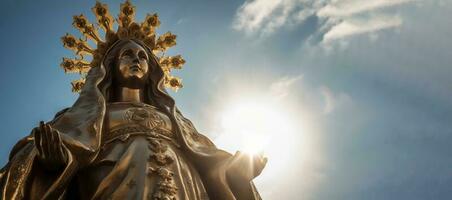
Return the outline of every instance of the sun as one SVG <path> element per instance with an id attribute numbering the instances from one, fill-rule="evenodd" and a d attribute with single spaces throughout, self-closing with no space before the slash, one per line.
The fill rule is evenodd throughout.
<path id="1" fill-rule="evenodd" d="M 234 135 L 240 145 L 240 150 L 252 154 L 263 151 L 265 146 L 269 143 L 273 132 L 278 132 L 278 120 L 280 119 L 275 111 L 270 107 L 257 102 L 241 102 L 230 106 L 223 114 L 221 120 L 221 126 L 226 134 Z"/>
<path id="2" fill-rule="evenodd" d="M 285 105 L 262 96 L 255 95 L 250 97 L 243 97 L 235 99 L 235 101 L 226 103 L 223 110 L 220 115 L 220 135 L 215 139 L 215 143 L 220 147 L 233 153 L 239 151 L 251 154 L 256 154 L 261 153 L 269 159 L 267 166 L 265 171 L 270 173 L 279 171 L 290 162 L 291 157 L 296 150 L 299 137 L 299 126 L 295 124 L 288 110 Z"/>

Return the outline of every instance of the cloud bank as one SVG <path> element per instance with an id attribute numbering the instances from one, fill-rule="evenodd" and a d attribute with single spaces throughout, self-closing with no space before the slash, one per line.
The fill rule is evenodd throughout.
<path id="1" fill-rule="evenodd" d="M 379 31 L 397 28 L 403 24 L 403 18 L 397 15 L 396 11 L 400 6 L 414 2 L 411 0 L 375 0 L 371 1 L 361 0 L 323 0 L 319 1 L 311 0 L 247 0 L 238 8 L 233 25 L 234 30 L 242 31 L 249 35 L 257 35 L 265 37 L 285 27 L 293 27 L 303 23 L 311 17 L 315 17 L 319 19 L 318 29 L 314 31 L 314 35 L 320 35 L 320 42 L 327 43 L 357 35 L 375 33 Z"/>

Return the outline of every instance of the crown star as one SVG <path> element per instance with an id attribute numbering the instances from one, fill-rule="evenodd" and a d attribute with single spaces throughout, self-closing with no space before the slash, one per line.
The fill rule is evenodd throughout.
<path id="1" fill-rule="evenodd" d="M 79 73 L 81 78 L 71 82 L 73 92 L 80 92 L 85 82 L 85 77 L 91 68 L 99 66 L 108 49 L 117 41 L 121 39 L 136 39 L 142 41 L 158 58 L 159 63 L 164 73 L 164 82 L 165 86 L 176 91 L 182 87 L 181 79 L 170 74 L 172 69 L 181 69 L 185 61 L 181 55 L 173 56 L 164 56 L 165 52 L 170 48 L 176 45 L 176 36 L 169 31 L 157 37 L 155 30 L 161 25 L 157 13 L 147 15 L 144 21 L 140 24 L 135 22 L 135 14 L 136 8 L 127 0 L 120 5 L 120 12 L 116 20 L 110 15 L 107 5 L 97 1 L 94 7 L 91 9 L 97 20 L 97 24 L 91 24 L 83 14 L 74 16 L 72 25 L 81 32 L 84 38 L 78 38 L 68 33 L 61 38 L 64 47 L 75 52 L 76 58 L 64 58 L 60 65 L 64 69 L 65 73 Z M 98 48 L 92 48 L 87 41 L 89 39 L 95 43 Z M 98 31 L 99 27 L 106 34 L 103 40 Z M 85 55 L 93 56 L 91 61 L 85 60 Z M 115 21 L 117 22 L 118 28 L 116 32 L 113 29 Z"/>

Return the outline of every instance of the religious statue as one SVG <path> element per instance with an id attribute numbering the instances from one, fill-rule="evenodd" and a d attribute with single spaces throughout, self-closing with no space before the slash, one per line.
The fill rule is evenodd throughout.
<path id="1" fill-rule="evenodd" d="M 61 65 L 66 72 L 75 72 L 81 74 L 82 79 L 72 82 L 73 91 L 81 93 L 73 106 L 57 113 L 54 119 L 46 123 L 42 122 L 13 147 L 7 164 L 0 171 L 1 200 L 31 199 L 143 199 L 166 200 L 249 200 L 260 199 L 252 180 L 261 173 L 267 161 L 262 155 L 249 155 L 238 152 L 233 155 L 219 149 L 205 136 L 199 133 L 188 119 L 184 117 L 175 105 L 175 101 L 168 94 L 165 87 L 177 89 L 182 87 L 181 80 L 171 75 L 171 70 L 180 68 L 186 61 L 180 56 L 165 56 L 164 52 L 175 44 L 176 36 L 168 32 L 157 37 L 155 30 L 160 24 L 157 14 L 148 14 L 141 24 L 134 22 L 135 8 L 130 2 L 122 3 L 117 21 L 117 32 L 113 31 L 114 21 L 108 10 L 107 5 L 97 2 L 92 10 L 96 16 L 97 25 L 91 24 L 84 15 L 74 16 L 73 25 L 86 37 L 79 39 L 69 33 L 62 37 L 64 47 L 75 51 L 77 57 L 73 59 L 63 58 Z M 91 39 L 97 48 L 91 48 L 86 39 Z M 86 55 L 92 55 L 91 61 L 84 60 Z M 99 31 L 105 33 L 105 40 L 99 36 Z"/>

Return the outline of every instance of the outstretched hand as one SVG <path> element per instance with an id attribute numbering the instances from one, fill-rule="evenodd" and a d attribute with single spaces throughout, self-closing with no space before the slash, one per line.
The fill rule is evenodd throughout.
<path id="1" fill-rule="evenodd" d="M 63 145 L 60 133 L 55 129 L 52 128 L 50 124 L 45 124 L 42 120 L 39 126 L 33 129 L 32 134 L 33 132 L 35 146 L 37 150 L 37 154 L 39 161 L 43 164 L 46 169 L 50 170 L 54 170 L 59 168 L 67 163 L 67 154 L 63 147 Z"/>
<path id="2" fill-rule="evenodd" d="M 229 175 L 237 176 L 245 180 L 250 181 L 259 175 L 260 175 L 264 168 L 267 162 L 267 158 L 262 155 L 264 154 L 256 154 L 252 155 L 244 153 L 237 151 L 235 155 L 231 157 L 231 161 L 229 163 L 229 167 L 227 171 Z"/>

